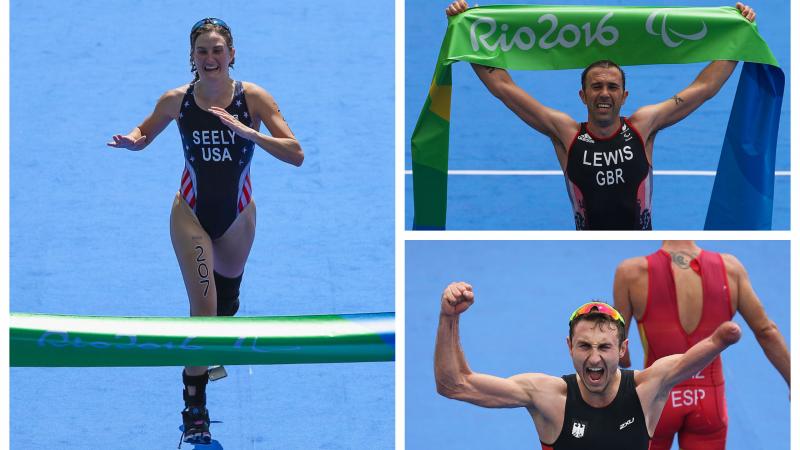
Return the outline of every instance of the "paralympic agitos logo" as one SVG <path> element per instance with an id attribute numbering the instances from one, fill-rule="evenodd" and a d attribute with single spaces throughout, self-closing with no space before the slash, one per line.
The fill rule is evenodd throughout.
<path id="1" fill-rule="evenodd" d="M 470 26 L 470 40 L 473 51 L 487 50 L 492 51 L 499 49 L 504 52 L 508 52 L 515 48 L 525 51 L 536 47 L 546 50 L 559 46 L 566 48 L 572 48 L 581 44 L 588 47 L 596 42 L 603 46 L 609 47 L 617 43 L 620 36 L 619 28 L 608 24 L 614 13 L 609 11 L 597 23 L 587 22 L 580 26 L 571 23 L 560 25 L 558 17 L 552 13 L 542 14 L 535 23 L 544 25 L 543 33 L 539 37 L 533 27 L 519 26 L 512 33 L 510 24 L 500 23 L 492 17 L 482 17 L 475 20 Z M 703 39 L 707 33 L 707 26 L 701 19 L 699 31 L 692 33 L 681 33 L 668 26 L 669 7 L 652 11 L 645 23 L 645 31 L 651 35 L 660 36 L 665 46 L 672 48 L 677 47 L 687 40 L 695 41 Z"/>
<path id="2" fill-rule="evenodd" d="M 652 35 L 661 35 L 663 43 L 667 46 L 673 48 L 677 47 L 682 44 L 686 40 L 690 40 L 694 41 L 703 39 L 707 33 L 707 28 L 705 22 L 701 21 L 702 27 L 698 32 L 691 34 L 682 34 L 668 27 L 667 22 L 669 9 L 659 9 L 652 12 L 648 18 L 645 27 L 647 32 Z M 663 12 L 663 17 L 660 22 L 660 29 L 657 33 L 653 25 L 654 25 L 655 19 Z M 673 41 L 670 36 L 671 34 L 683 39 L 679 41 Z"/>

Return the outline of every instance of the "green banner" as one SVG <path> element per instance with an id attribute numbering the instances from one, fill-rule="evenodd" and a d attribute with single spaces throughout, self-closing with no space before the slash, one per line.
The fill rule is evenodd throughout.
<path id="1" fill-rule="evenodd" d="M 610 59 L 621 65 L 670 64 L 720 60 L 738 60 L 777 66 L 777 62 L 754 24 L 742 17 L 739 11 L 731 7 L 683 8 L 556 6 L 489 6 L 470 9 L 449 19 L 447 31 L 442 44 L 430 90 L 411 138 L 414 193 L 414 229 L 445 229 L 446 211 L 451 81 L 451 63 L 463 61 L 512 70 L 545 70 L 583 68 L 600 59 Z"/>
<path id="2" fill-rule="evenodd" d="M 10 319 L 10 366 L 15 367 L 76 367 L 155 366 L 322 363 L 394 361 L 394 313 L 269 317 L 197 317 L 185 318 L 68 316 L 12 313 Z"/>

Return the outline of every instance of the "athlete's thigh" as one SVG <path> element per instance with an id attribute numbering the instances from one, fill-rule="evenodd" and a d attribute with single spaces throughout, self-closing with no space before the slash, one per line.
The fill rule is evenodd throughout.
<path id="1" fill-rule="evenodd" d="M 180 268 L 190 302 L 190 311 L 192 316 L 216 316 L 216 288 L 213 275 L 214 265 L 214 253 L 212 242 L 207 233 L 200 224 L 194 213 L 180 195 L 176 195 L 173 204 L 170 217 L 170 233 L 173 246 Z"/>
<path id="2" fill-rule="evenodd" d="M 682 450 L 724 450 L 726 446 L 727 427 L 728 421 L 727 410 L 724 392 L 724 385 L 715 387 L 711 386 L 702 388 L 704 393 L 701 397 L 696 413 L 687 416 L 685 425 L 678 438 L 679 445 Z"/>
<path id="3" fill-rule="evenodd" d="M 673 397 L 673 390 L 664 406 L 649 446 L 649 450 L 670 450 L 674 437 L 681 428 L 683 424 L 684 417 L 687 411 L 682 405 L 676 404 Z"/>
<path id="4" fill-rule="evenodd" d="M 649 450 L 670 450 L 672 446 L 673 436 L 666 437 L 664 436 L 658 436 L 654 435 L 650 442 L 649 446 Z"/>
<path id="5" fill-rule="evenodd" d="M 213 241 L 214 251 L 214 268 L 218 274 L 231 278 L 237 277 L 242 274 L 254 240 L 256 224 L 256 209 L 255 202 L 251 201 L 239 215 L 222 236 Z"/>
<path id="6" fill-rule="evenodd" d="M 710 433 L 700 433 L 684 432 L 679 434 L 678 442 L 681 450 L 726 450 L 726 442 L 727 428 L 722 428 Z"/>

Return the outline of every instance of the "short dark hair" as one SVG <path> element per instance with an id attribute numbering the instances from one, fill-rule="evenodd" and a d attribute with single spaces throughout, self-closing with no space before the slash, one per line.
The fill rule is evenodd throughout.
<path id="1" fill-rule="evenodd" d="M 626 330 L 624 324 L 621 322 L 613 319 L 607 314 L 593 311 L 587 314 L 583 314 L 576 317 L 569 324 L 569 337 L 571 342 L 573 338 L 575 326 L 581 321 L 587 321 L 595 323 L 596 326 L 600 326 L 602 331 L 603 325 L 612 324 L 616 329 L 618 334 L 619 346 L 621 347 L 626 338 Z"/>
<path id="2" fill-rule="evenodd" d="M 614 62 L 610 60 L 600 60 L 591 64 L 583 70 L 581 77 L 581 82 L 582 90 L 585 90 L 585 85 L 586 77 L 588 73 L 591 69 L 596 67 L 609 68 L 615 68 L 619 70 L 621 74 L 622 80 L 622 85 L 623 91 L 625 88 L 625 74 L 623 70 L 619 65 Z"/>

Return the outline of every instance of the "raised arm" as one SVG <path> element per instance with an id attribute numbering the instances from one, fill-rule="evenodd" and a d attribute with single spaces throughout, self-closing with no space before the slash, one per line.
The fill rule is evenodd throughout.
<path id="1" fill-rule="evenodd" d="M 578 130 L 579 124 L 565 113 L 545 106 L 535 99 L 521 88 L 515 84 L 508 72 L 503 69 L 472 64 L 473 69 L 483 83 L 492 94 L 503 102 L 506 106 L 531 127 L 538 131 L 559 142 L 565 147 L 570 144 L 569 140 Z"/>
<path id="2" fill-rule="evenodd" d="M 245 125 L 222 108 L 213 107 L 208 110 L 218 116 L 224 124 L 241 137 L 253 141 L 260 147 L 279 160 L 300 167 L 304 160 L 304 153 L 300 144 L 291 131 L 276 102 L 272 96 L 262 88 L 252 83 L 245 83 L 245 89 L 248 105 L 251 110 L 254 121 L 263 121 L 271 135 L 267 135 Z"/>
<path id="3" fill-rule="evenodd" d="M 733 322 L 724 322 L 715 330 L 713 334 L 694 345 L 684 354 L 671 355 L 658 360 L 645 370 L 636 373 L 637 390 L 648 424 L 648 429 L 652 432 L 655 428 L 670 391 L 678 383 L 685 380 L 698 373 L 716 358 L 723 350 L 737 342 L 741 336 L 741 328 Z"/>
<path id="4" fill-rule="evenodd" d="M 631 116 L 631 120 L 640 131 L 646 140 L 660 130 L 679 122 L 693 112 L 717 93 L 733 72 L 738 62 L 721 60 L 712 62 L 704 68 L 695 80 L 686 88 L 669 99 L 657 104 L 642 107 Z M 736 6 L 744 17 L 751 22 L 755 20 L 756 14 L 754 10 L 748 6 L 738 2 Z"/>
<path id="5" fill-rule="evenodd" d="M 644 258 L 634 258 L 623 261 L 617 268 L 614 279 L 613 285 L 614 307 L 622 316 L 625 322 L 626 334 L 627 337 L 633 318 L 634 305 L 631 293 L 631 286 L 636 277 L 640 275 L 640 267 L 639 260 Z M 620 361 L 620 367 L 626 368 L 631 367 L 630 352 L 625 352 Z"/>
<path id="6" fill-rule="evenodd" d="M 738 288 L 737 309 L 753 332 L 764 353 L 772 364 L 784 379 L 787 385 L 790 386 L 790 355 L 785 340 L 775 324 L 767 315 L 763 305 L 754 291 L 745 268 L 733 255 L 724 255 L 724 260 L 727 267 Z"/>
<path id="7" fill-rule="evenodd" d="M 460 344 L 459 331 L 459 317 L 474 301 L 473 289 L 468 283 L 458 282 L 449 285 L 442 294 L 440 318 L 435 349 L 435 363 L 434 367 L 437 390 L 443 396 L 472 403 L 480 406 L 497 408 L 508 407 L 520 407 L 533 405 L 530 393 L 526 390 L 524 376 L 513 377 L 508 379 L 475 373 L 470 370 Z"/>
<path id="8" fill-rule="evenodd" d="M 528 373 L 505 378 L 473 372 L 468 365 L 459 339 L 459 316 L 470 307 L 474 300 L 473 288 L 463 281 L 449 284 L 442 294 L 440 318 L 436 342 L 434 368 L 437 390 L 443 396 L 491 408 L 527 407 L 533 412 L 537 411 L 545 416 L 546 420 L 552 420 L 557 414 L 549 412 L 553 405 L 559 404 L 553 399 L 566 394 L 566 385 L 562 379 L 541 374 Z M 563 401 L 560 410 L 563 414 Z M 534 415 L 539 427 L 538 418 Z M 542 404 L 550 404 L 549 408 Z"/>
<path id="9" fill-rule="evenodd" d="M 675 361 L 669 361 L 671 357 L 663 358 L 655 363 L 650 367 L 655 367 L 660 361 L 665 360 L 656 370 L 664 375 L 661 381 L 661 390 L 665 395 L 678 383 L 685 380 L 698 373 L 714 360 L 718 355 L 728 347 L 738 342 L 741 336 L 741 328 L 733 322 L 725 322 L 718 327 L 712 335 L 694 345 L 684 355 L 673 355 Z"/>
<path id="10" fill-rule="evenodd" d="M 160 97 L 153 112 L 139 125 L 126 135 L 113 135 L 111 141 L 107 142 L 108 147 L 123 148 L 135 151 L 142 150 L 154 140 L 156 136 L 166 128 L 172 120 L 176 118 L 180 107 L 180 103 L 185 93 L 180 89 L 174 89 L 167 92 Z"/>
<path id="11" fill-rule="evenodd" d="M 514 83 L 508 72 L 503 69 L 472 64 L 474 71 L 490 92 L 501 101 L 518 116 L 531 127 L 549 137 L 565 148 L 571 142 L 567 142 L 578 130 L 579 124 L 566 114 L 543 105 Z M 467 10 L 469 6 L 465 0 L 457 0 L 450 4 L 445 11 L 448 16 L 454 16 Z"/>

